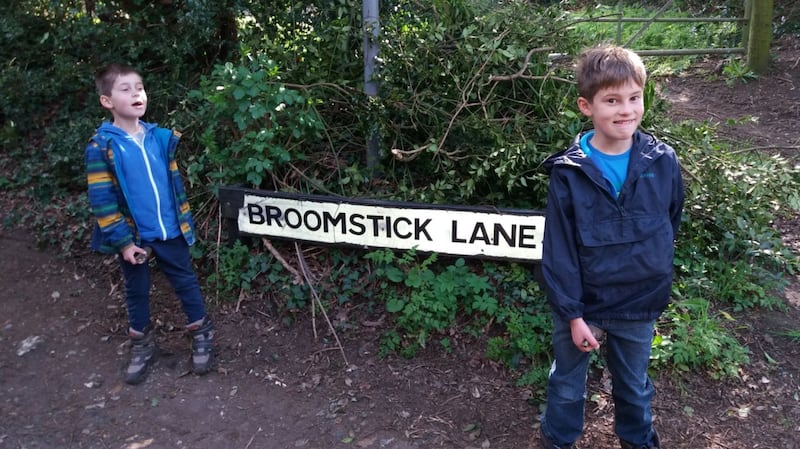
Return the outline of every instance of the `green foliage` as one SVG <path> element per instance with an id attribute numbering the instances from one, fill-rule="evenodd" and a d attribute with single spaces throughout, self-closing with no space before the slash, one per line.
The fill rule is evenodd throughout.
<path id="1" fill-rule="evenodd" d="M 35 207 L 31 210 L 26 212 L 23 223 L 32 227 L 38 233 L 37 246 L 43 249 L 56 249 L 56 254 L 65 257 L 81 253 L 86 250 L 86 241 L 90 235 L 92 229 L 82 224 L 88 223 L 90 215 L 88 210 L 85 206 L 87 200 L 85 194 L 74 196 L 55 197 L 43 202 L 37 202 Z"/>
<path id="2" fill-rule="evenodd" d="M 539 285 L 533 278 L 533 269 L 518 264 L 500 265 L 486 263 L 483 268 L 502 301 L 498 310 L 493 317 L 506 331 L 502 338 L 504 342 L 501 352 L 498 338 L 494 338 L 494 352 L 486 355 L 491 358 L 503 361 L 516 368 L 524 358 L 541 363 L 549 352 L 550 338 L 552 332 L 552 326 L 549 309 Z"/>
<path id="3" fill-rule="evenodd" d="M 382 353 L 397 352 L 410 358 L 431 339 L 439 338 L 439 343 L 449 348 L 450 340 L 445 336 L 459 326 L 477 339 L 491 327 L 497 327 L 501 334 L 488 339 L 486 353 L 488 358 L 503 362 L 515 369 L 523 368 L 523 361 L 531 361 L 531 368 L 520 377 L 520 383 L 528 383 L 546 377 L 552 325 L 548 307 L 530 269 L 517 264 L 501 265 L 486 263 L 482 264 L 483 275 L 478 274 L 461 258 L 455 259 L 452 264 L 438 263 L 435 253 L 420 260 L 413 249 L 398 256 L 390 250 L 376 250 L 363 256 L 373 263 L 373 280 L 387 311 L 392 314 L 395 326 L 384 335 L 381 347 Z M 458 316 L 462 316 L 468 321 L 458 325 Z"/>
<path id="4" fill-rule="evenodd" d="M 244 184 L 255 189 L 279 186 L 292 162 L 307 159 L 307 154 L 302 148 L 308 139 L 318 140 L 322 125 L 309 100 L 295 90 L 288 89 L 276 80 L 278 69 L 270 59 L 258 58 L 248 66 L 236 66 L 230 63 L 215 67 L 210 77 L 201 79 L 200 89 L 189 92 L 189 98 L 201 104 L 197 107 L 190 105 L 188 109 L 194 121 L 207 124 L 199 133 L 199 142 L 203 148 L 202 152 L 189 158 L 189 181 L 193 184 L 204 184 L 207 177 L 213 184 L 228 185 Z"/>
<path id="5" fill-rule="evenodd" d="M 744 83 L 757 78 L 757 75 L 750 70 L 745 62 L 739 59 L 731 59 L 724 65 L 722 73 L 726 80 L 726 84 L 733 86 L 737 80 Z"/>
<path id="6" fill-rule="evenodd" d="M 800 35 L 800 7 L 796 1 L 789 0 L 787 1 L 780 1 L 774 2 L 774 12 L 773 17 L 775 17 L 776 25 L 775 31 L 777 36 L 788 34 Z"/>
<path id="7" fill-rule="evenodd" d="M 735 22 L 654 22 L 650 23 L 634 22 L 622 22 L 620 27 L 618 22 L 596 22 L 585 19 L 598 18 L 615 19 L 618 15 L 618 8 L 614 1 L 608 4 L 577 10 L 573 13 L 576 28 L 582 38 L 583 45 L 590 46 L 600 42 L 611 42 L 620 44 L 636 50 L 667 49 L 726 48 L 740 46 L 741 32 Z M 687 68 L 697 56 L 671 56 L 655 58 L 645 58 L 652 76 L 671 74 Z M 674 18 L 702 16 L 716 16 L 741 17 L 742 12 L 728 10 L 695 12 L 687 9 L 672 8 L 658 16 L 664 18 Z M 624 17 L 650 18 L 654 16 L 658 7 L 625 6 Z"/>
<path id="8" fill-rule="evenodd" d="M 238 300 L 244 297 L 264 297 L 265 293 L 272 302 L 286 312 L 293 313 L 304 308 L 309 302 L 309 292 L 307 286 L 298 283 L 292 274 L 288 273 L 280 262 L 267 253 L 256 250 L 238 241 L 231 245 L 218 247 L 215 262 L 215 267 L 207 273 L 206 282 L 208 289 L 212 292 L 215 302 L 219 304 Z"/>
<path id="9" fill-rule="evenodd" d="M 779 332 L 776 332 L 776 335 L 789 338 L 790 339 L 795 343 L 800 343 L 800 329 L 791 329 L 783 331 Z"/>
<path id="10" fill-rule="evenodd" d="M 221 246 L 218 250 L 218 266 L 216 271 L 207 277 L 207 282 L 214 287 L 218 302 L 220 298 L 236 298 L 241 289 L 248 289 L 250 282 L 254 279 L 257 274 L 247 273 L 246 269 L 250 264 L 251 256 L 249 248 L 238 240 L 233 246 Z M 252 260 L 258 260 L 255 256 Z"/>
<path id="11" fill-rule="evenodd" d="M 709 123 L 684 123 L 663 133 L 679 151 L 686 175 L 687 200 L 675 258 L 677 278 L 673 287 L 675 304 L 665 313 L 666 331 L 654 341 L 654 356 L 662 364 L 666 363 L 683 370 L 703 369 L 713 376 L 735 376 L 738 368 L 748 361 L 747 348 L 742 346 L 728 328 L 719 324 L 719 316 L 727 317 L 726 323 L 734 324 L 733 317 L 724 311 L 742 312 L 755 308 L 781 308 L 785 306 L 778 294 L 788 282 L 785 275 L 797 272 L 798 258 L 781 240 L 780 231 L 773 226 L 775 218 L 800 209 L 800 172 L 782 157 L 746 148 L 734 150 L 729 143 L 717 140 L 715 127 Z"/>
<path id="12" fill-rule="evenodd" d="M 453 264 L 445 266 L 440 272 L 434 271 L 434 264 L 437 260 L 436 254 L 432 254 L 420 262 L 416 260 L 416 251 L 410 250 L 400 257 L 395 257 L 390 250 L 380 250 L 364 255 L 365 259 L 373 261 L 376 265 L 374 272 L 375 280 L 380 283 L 380 295 L 384 298 L 387 311 L 394 315 L 396 326 L 406 337 L 404 344 L 405 354 L 412 354 L 419 348 L 425 347 L 431 335 L 442 332 L 455 323 L 456 315 L 462 306 L 467 313 L 471 312 L 492 315 L 497 311 L 497 301 L 489 294 L 491 290 L 487 278 L 472 273 L 463 259 L 459 258 Z"/>
<path id="13" fill-rule="evenodd" d="M 475 11 L 469 2 L 454 2 L 447 6 L 432 2 L 430 11 L 407 4 L 382 23 L 385 33 L 394 37 L 382 43 L 380 73 L 382 107 L 379 112 L 380 128 L 384 141 L 391 142 L 393 158 L 384 162 L 400 188 L 400 199 L 436 203 L 503 202 L 510 206 L 539 206 L 547 181 L 536 171 L 540 162 L 557 148 L 565 145 L 582 125 L 570 96 L 572 85 L 546 75 L 561 75 L 564 68 L 551 65 L 544 51 L 529 53 L 535 47 L 562 46 L 552 51 L 568 53 L 574 50 L 565 35 L 569 31 L 560 25 L 561 11 L 555 8 L 531 13 L 531 6 L 523 2 L 508 2 L 502 7 Z M 496 80 L 491 77 L 509 75 L 520 70 L 525 75 L 506 80 Z"/>
<path id="14" fill-rule="evenodd" d="M 676 250 L 676 265 L 687 289 L 692 289 L 688 296 L 698 296 L 732 304 L 737 312 L 754 306 L 771 307 L 781 304 L 774 292 L 787 284 L 783 272 L 794 273 L 798 267 L 797 257 L 781 240 L 780 231 L 772 225 L 777 215 L 800 210 L 800 180 L 797 169 L 781 156 L 771 156 L 758 151 L 731 151 L 727 144 L 711 138 L 715 133 L 712 125 L 706 124 L 686 124 L 676 130 L 686 139 L 693 139 L 694 144 L 685 145 L 681 155 L 685 168 L 697 179 L 687 184 L 687 201 L 680 239 L 682 243 Z"/>
<path id="15" fill-rule="evenodd" d="M 731 377 L 738 376 L 740 366 L 749 362 L 749 350 L 740 344 L 727 328 L 721 325 L 720 315 L 712 313 L 709 301 L 699 298 L 687 298 L 672 305 L 663 316 L 669 333 L 657 335 L 653 342 L 652 357 L 654 366 L 672 366 L 680 371 L 705 370 L 712 378 Z"/>

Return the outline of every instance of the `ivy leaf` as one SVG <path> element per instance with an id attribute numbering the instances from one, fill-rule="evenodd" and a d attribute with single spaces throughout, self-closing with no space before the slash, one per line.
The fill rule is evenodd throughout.
<path id="1" fill-rule="evenodd" d="M 386 310 L 391 313 L 396 313 L 401 312 L 405 305 L 405 301 L 401 299 L 396 298 L 392 298 L 387 301 L 386 306 Z"/>

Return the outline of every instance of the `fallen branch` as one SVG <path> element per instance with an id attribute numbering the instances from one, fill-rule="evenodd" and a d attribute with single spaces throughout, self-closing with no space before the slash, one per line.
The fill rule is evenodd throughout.
<path id="1" fill-rule="evenodd" d="M 294 276 L 294 284 L 297 285 L 303 284 L 303 276 L 293 267 L 289 264 L 271 243 L 267 238 L 262 238 L 262 242 L 269 251 L 282 265 L 286 269 Z"/>
<path id="2" fill-rule="evenodd" d="M 311 292 L 313 297 L 312 306 L 312 318 L 315 309 L 314 302 L 318 305 L 322 314 L 325 319 L 328 326 L 334 337 L 335 341 L 344 361 L 345 365 L 349 367 L 349 363 L 340 340 L 336 331 L 326 312 L 314 286 L 308 274 L 307 266 L 299 244 L 295 241 L 295 248 L 299 264 L 301 268 L 303 277 Z M 314 336 L 317 337 L 315 321 L 314 319 Z"/>
<path id="3" fill-rule="evenodd" d="M 729 154 L 734 154 L 754 151 L 763 150 L 800 150 L 800 145 L 793 146 L 789 145 L 784 146 L 780 145 L 768 145 L 766 146 L 759 146 L 744 148 L 736 150 L 729 152 Z"/>
<path id="4" fill-rule="evenodd" d="M 491 75 L 489 78 L 490 81 L 508 81 L 516 79 L 521 79 L 544 80 L 551 79 L 569 83 L 575 85 L 574 81 L 555 76 L 547 75 L 525 75 L 524 73 L 528 68 L 530 64 L 530 60 L 533 54 L 553 50 L 553 47 L 541 47 L 532 49 L 527 53 L 522 66 L 518 71 L 510 75 Z"/>

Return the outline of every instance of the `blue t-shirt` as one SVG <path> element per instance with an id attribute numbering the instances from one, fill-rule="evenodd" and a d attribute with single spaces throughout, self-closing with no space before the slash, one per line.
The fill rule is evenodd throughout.
<path id="1" fill-rule="evenodd" d="M 581 147 L 588 157 L 596 164 L 603 174 L 605 179 L 609 182 L 609 190 L 615 198 L 618 198 L 622 186 L 626 180 L 628 167 L 630 158 L 630 148 L 622 154 L 616 155 L 610 155 L 598 150 L 591 145 L 590 140 L 595 131 L 590 131 L 581 138 Z"/>

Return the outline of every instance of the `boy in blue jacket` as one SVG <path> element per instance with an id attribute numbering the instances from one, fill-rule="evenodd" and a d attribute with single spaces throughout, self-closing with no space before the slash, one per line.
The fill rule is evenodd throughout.
<path id="1" fill-rule="evenodd" d="M 580 56 L 576 72 L 579 110 L 593 121 L 593 130 L 578 135 L 569 148 L 548 158 L 544 164 L 550 175 L 543 249 L 542 270 L 554 322 L 553 346 L 555 359 L 551 368 L 547 389 L 547 406 L 541 422 L 541 438 L 546 449 L 574 448 L 583 430 L 586 377 L 591 352 L 599 349 L 604 334 L 607 365 L 612 377 L 616 433 L 623 449 L 660 449 L 659 437 L 652 424 L 651 401 L 655 390 L 647 374 L 655 322 L 669 303 L 673 276 L 674 240 L 678 231 L 684 199 L 684 189 L 678 160 L 673 149 L 650 134 L 638 130 L 644 112 L 643 97 L 646 75 L 643 63 L 636 53 L 616 46 L 604 46 L 584 51 Z"/>
<path id="2" fill-rule="evenodd" d="M 98 70 L 95 80 L 101 103 L 113 116 L 113 123 L 103 122 L 85 149 L 89 201 L 95 220 L 91 248 L 102 252 L 119 255 L 119 261 L 124 280 L 131 346 L 131 359 L 126 371 L 126 383 L 137 384 L 145 380 L 148 369 L 157 357 L 158 351 L 151 322 L 150 301 L 151 274 L 148 258 L 155 257 L 179 299 L 187 319 L 187 328 L 192 338 L 192 365 L 194 373 L 205 374 L 211 369 L 214 327 L 207 315 L 199 283 L 191 264 L 189 248 L 195 240 L 193 219 L 175 157 L 179 134 L 140 120 L 145 113 L 148 100 L 141 77 L 133 67 L 119 64 L 113 64 Z"/>

